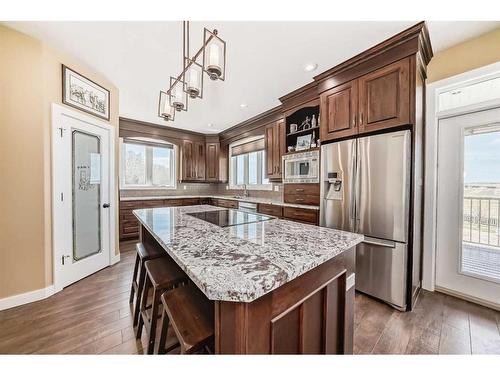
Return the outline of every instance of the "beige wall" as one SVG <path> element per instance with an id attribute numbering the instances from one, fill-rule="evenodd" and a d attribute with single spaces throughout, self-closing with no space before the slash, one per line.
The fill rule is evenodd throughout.
<path id="1" fill-rule="evenodd" d="M 10 296 L 43 288 L 52 284 L 51 171 L 51 103 L 62 103 L 61 63 L 63 63 L 110 90 L 111 99 L 110 108 L 110 123 L 118 128 L 118 90 L 113 84 L 97 74 L 80 62 L 51 48 L 42 42 L 6 27 L 0 25 L 0 299 Z"/>
<path id="2" fill-rule="evenodd" d="M 428 67 L 428 83 L 436 81 L 487 65 L 500 61 L 500 27 L 490 32 L 437 53 L 431 61 Z"/>

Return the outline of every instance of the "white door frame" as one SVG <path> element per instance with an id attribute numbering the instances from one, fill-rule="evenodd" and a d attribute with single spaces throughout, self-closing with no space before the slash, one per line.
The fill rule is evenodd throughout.
<path id="1" fill-rule="evenodd" d="M 439 119 L 500 107 L 500 100 L 493 100 L 445 111 L 439 111 L 438 101 L 440 93 L 455 89 L 458 89 L 483 80 L 500 77 L 500 62 L 499 62 L 434 82 L 427 85 L 426 90 L 425 160 L 424 215 L 423 277 L 422 284 L 423 289 L 435 291 L 436 272 L 437 200 L 438 123 Z"/>
<path id="2" fill-rule="evenodd" d="M 114 126 L 93 117 L 71 109 L 59 104 L 53 103 L 52 107 L 51 146 L 52 150 L 51 154 L 52 160 L 51 164 L 52 180 L 52 237 L 53 275 L 54 293 L 60 292 L 63 288 L 59 267 L 57 267 L 57 260 L 61 258 L 62 253 L 60 252 L 55 234 L 55 229 L 58 224 L 54 215 L 56 208 L 55 203 L 60 199 L 60 195 L 55 188 L 57 179 L 60 175 L 55 172 L 56 168 L 56 160 L 58 159 L 60 150 L 54 144 L 55 138 L 59 131 L 60 123 L 64 117 L 72 118 L 104 129 L 109 131 L 109 194 L 110 209 L 108 210 L 109 214 L 109 247 L 108 266 L 113 264 L 119 261 L 119 256 L 115 255 L 116 247 L 116 209 L 115 156 L 115 130 Z"/>

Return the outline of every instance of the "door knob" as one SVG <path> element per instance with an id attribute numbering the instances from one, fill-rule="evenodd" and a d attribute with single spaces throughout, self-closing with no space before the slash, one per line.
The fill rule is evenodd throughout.
<path id="1" fill-rule="evenodd" d="M 110 204 L 108 203 L 104 203 L 103 206 L 103 208 L 109 208 L 110 206 Z"/>

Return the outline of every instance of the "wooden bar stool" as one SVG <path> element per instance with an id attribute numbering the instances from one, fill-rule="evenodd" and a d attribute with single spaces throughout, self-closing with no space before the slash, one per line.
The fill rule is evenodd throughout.
<path id="1" fill-rule="evenodd" d="M 212 343 L 214 336 L 214 303 L 208 299 L 194 284 L 190 283 L 178 288 L 165 292 L 161 297 L 163 309 L 160 340 L 158 350 L 158 354 L 164 354 L 166 351 L 165 345 L 170 321 L 181 347 L 181 354 L 189 354 L 194 353 Z"/>
<path id="2" fill-rule="evenodd" d="M 165 256 L 168 254 L 164 251 L 166 250 L 156 248 L 151 246 L 145 246 L 141 243 L 136 243 L 136 258 L 129 301 L 131 305 L 134 301 L 134 294 L 136 295 L 133 319 L 133 323 L 134 327 L 137 326 L 139 320 L 140 306 L 140 301 L 146 275 L 146 271 L 144 263 L 149 260 Z"/>
<path id="3" fill-rule="evenodd" d="M 166 291 L 187 282 L 188 278 L 187 276 L 170 257 L 163 257 L 145 261 L 146 276 L 142 293 L 140 305 L 140 312 L 136 335 L 137 340 L 141 338 L 142 328 L 145 327 L 148 335 L 148 354 L 153 354 L 154 350 L 157 322 L 161 295 Z M 148 305 L 148 298 L 150 289 L 152 289 L 152 300 L 151 305 Z"/>

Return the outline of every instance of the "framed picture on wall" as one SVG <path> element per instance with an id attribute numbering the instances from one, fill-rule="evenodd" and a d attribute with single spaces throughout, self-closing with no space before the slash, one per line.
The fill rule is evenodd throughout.
<path id="1" fill-rule="evenodd" d="M 106 89 L 87 78 L 81 75 L 62 64 L 62 75 L 63 95 L 62 99 L 63 103 L 104 119 L 109 120 L 110 116 L 109 110 L 110 102 L 110 92 Z"/>

